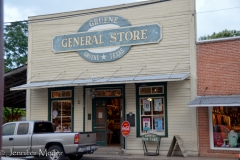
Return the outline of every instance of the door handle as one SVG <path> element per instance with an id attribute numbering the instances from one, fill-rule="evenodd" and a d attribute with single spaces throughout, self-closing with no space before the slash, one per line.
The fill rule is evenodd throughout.
<path id="1" fill-rule="evenodd" d="M 10 141 L 14 139 L 13 138 L 9 138 Z"/>

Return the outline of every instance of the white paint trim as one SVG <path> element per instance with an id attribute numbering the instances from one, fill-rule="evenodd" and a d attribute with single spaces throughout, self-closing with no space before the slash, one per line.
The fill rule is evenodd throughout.
<path id="1" fill-rule="evenodd" d="M 209 114 L 208 112 L 209 118 L 209 133 L 210 145 L 210 149 L 213 149 L 214 148 L 213 141 L 213 136 L 212 132 L 213 134 L 212 120 L 212 107 L 209 107 L 208 110 Z"/>
<path id="2" fill-rule="evenodd" d="M 231 107 L 236 107 L 240 106 L 240 104 L 236 103 L 232 104 L 202 104 L 190 105 L 187 106 L 191 107 L 214 107 L 218 106 Z"/>
<path id="3" fill-rule="evenodd" d="M 26 83 L 31 83 L 33 77 L 32 76 L 32 47 L 33 49 L 32 42 L 33 44 L 32 37 L 33 32 L 32 29 L 32 24 L 28 24 L 28 47 L 27 64 L 27 79 Z M 31 92 L 33 92 L 29 89 L 27 89 L 26 92 L 26 120 L 31 120 L 31 109 L 32 111 L 31 102 L 31 98 L 32 100 L 31 95 L 32 97 Z"/>
<path id="4" fill-rule="evenodd" d="M 197 95 L 197 62 L 196 43 L 196 21 L 195 0 L 189 0 L 189 11 L 190 11 L 188 20 L 190 32 L 189 37 L 189 44 L 190 62 L 190 91 L 191 95 L 190 96 L 190 100 L 194 100 Z M 191 136 L 192 141 L 192 145 L 191 143 L 192 148 L 192 152 L 194 152 L 199 153 L 198 131 L 197 111 L 197 109 L 195 108 L 190 108 L 191 116 L 191 132 L 192 138 Z"/>
<path id="5" fill-rule="evenodd" d="M 210 149 L 213 150 L 219 150 L 223 151 L 221 150 L 232 151 L 240 151 L 240 148 L 226 148 L 218 147 L 214 147 L 213 134 L 212 118 L 212 107 L 209 107 L 208 110 L 209 114 L 208 112 L 209 118 L 209 133 L 210 145 Z"/>
<path id="6" fill-rule="evenodd" d="M 240 36 L 235 36 L 237 37 L 232 37 L 222 38 L 214 39 L 206 40 L 198 41 L 197 44 L 206 43 L 217 42 L 226 41 L 235 40 L 239 40 L 240 38 Z"/>

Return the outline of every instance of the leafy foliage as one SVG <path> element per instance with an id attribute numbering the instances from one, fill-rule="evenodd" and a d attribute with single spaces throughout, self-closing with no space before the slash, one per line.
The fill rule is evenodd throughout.
<path id="1" fill-rule="evenodd" d="M 27 61 L 28 41 L 28 22 L 26 21 L 23 21 L 19 22 L 11 22 L 11 24 L 10 25 L 6 25 L 4 29 L 4 51 L 5 55 L 4 58 L 5 68 L 5 72 L 7 72 L 17 67 L 24 65 Z"/>
<path id="2" fill-rule="evenodd" d="M 26 111 L 25 111 L 20 108 L 14 108 L 12 113 L 12 109 L 8 107 L 4 107 L 3 112 L 3 119 L 4 123 L 11 121 L 12 121 L 12 117 L 13 117 L 13 121 L 18 121 L 18 118 L 22 116 L 25 117 L 26 115 Z"/>
<path id="3" fill-rule="evenodd" d="M 218 33 L 215 33 L 215 31 L 212 35 L 202 36 L 199 38 L 199 41 L 204 40 L 214 39 L 223 38 L 229 37 L 240 36 L 240 31 L 232 30 L 228 30 L 226 29 Z"/>

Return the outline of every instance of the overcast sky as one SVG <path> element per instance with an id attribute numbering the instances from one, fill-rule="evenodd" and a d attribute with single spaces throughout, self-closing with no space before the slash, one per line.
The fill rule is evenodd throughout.
<path id="1" fill-rule="evenodd" d="M 126 3 L 130 3 L 140 1 L 145 1 L 143 0 L 4 0 L 4 22 L 9 22 L 23 20 L 27 20 L 29 16 L 33 16 L 47 14 L 72 11 L 100 7 Z M 232 30 L 240 30 L 240 0 L 196 0 L 197 22 L 197 37 L 206 35 L 221 31 L 225 29 Z"/>

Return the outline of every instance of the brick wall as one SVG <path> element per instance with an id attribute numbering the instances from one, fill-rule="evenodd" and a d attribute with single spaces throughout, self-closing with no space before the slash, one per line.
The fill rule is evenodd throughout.
<path id="1" fill-rule="evenodd" d="M 201 43 L 197 44 L 197 64 L 198 86 L 198 92 L 197 90 L 198 95 L 225 95 L 240 94 L 240 38 L 233 40 L 225 41 L 221 41 L 205 43 Z"/>
<path id="2" fill-rule="evenodd" d="M 198 86 L 198 90 L 197 92 L 199 96 L 210 95 L 240 95 L 240 38 L 236 38 L 237 39 L 215 41 L 213 42 L 205 42 L 197 44 L 197 64 Z M 237 158 L 240 151 L 216 150 L 210 150 L 209 127 L 208 107 L 198 107 L 198 121 L 199 143 L 199 152 L 200 156 L 207 157 L 220 157 Z"/>

